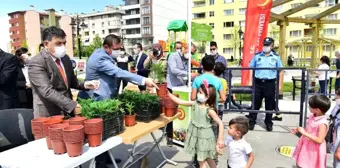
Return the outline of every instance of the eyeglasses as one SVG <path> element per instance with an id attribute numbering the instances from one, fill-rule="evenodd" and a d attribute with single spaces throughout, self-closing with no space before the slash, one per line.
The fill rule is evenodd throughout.
<path id="1" fill-rule="evenodd" d="M 210 51 L 215 51 L 217 49 L 215 48 L 211 48 Z"/>

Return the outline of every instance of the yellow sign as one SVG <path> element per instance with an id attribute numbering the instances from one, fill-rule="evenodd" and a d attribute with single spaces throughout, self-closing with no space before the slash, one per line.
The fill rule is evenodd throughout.
<path id="1" fill-rule="evenodd" d="M 292 157 L 295 150 L 295 147 L 291 146 L 282 146 L 278 147 L 275 149 L 277 153 L 283 156 L 288 157 Z"/>

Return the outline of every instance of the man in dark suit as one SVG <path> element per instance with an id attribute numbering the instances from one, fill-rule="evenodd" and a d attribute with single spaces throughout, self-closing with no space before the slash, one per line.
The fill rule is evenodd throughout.
<path id="1" fill-rule="evenodd" d="M 44 117 L 62 114 L 72 116 L 74 115 L 73 111 L 77 106 L 77 102 L 72 100 L 71 88 L 82 90 L 89 89 L 97 89 L 99 85 L 99 81 L 94 81 L 80 82 L 74 73 L 70 57 L 66 55 L 66 50 L 65 46 L 66 42 L 66 35 L 63 30 L 55 26 L 51 26 L 43 30 L 42 36 L 45 49 L 41 50 L 38 54 L 30 59 L 28 69 L 29 78 L 31 82 L 33 93 L 33 101 L 34 117 Z"/>
<path id="2" fill-rule="evenodd" d="M 145 68 L 144 67 L 144 62 L 147 58 L 148 56 L 143 52 L 143 48 L 141 43 L 137 43 L 135 46 L 135 50 L 134 53 L 138 55 L 137 56 L 135 60 L 135 63 L 138 76 L 139 75 L 147 78 L 149 74 L 149 70 Z M 138 87 L 140 91 L 144 91 L 146 90 L 146 86 L 144 85 L 142 86 L 138 86 Z"/>
<path id="3" fill-rule="evenodd" d="M 0 110 L 4 109 L 8 109 L 15 108 L 19 105 L 18 94 L 16 87 L 16 82 L 18 70 L 17 65 L 18 67 L 18 61 L 16 57 L 8 53 L 7 53 L 0 49 Z"/>

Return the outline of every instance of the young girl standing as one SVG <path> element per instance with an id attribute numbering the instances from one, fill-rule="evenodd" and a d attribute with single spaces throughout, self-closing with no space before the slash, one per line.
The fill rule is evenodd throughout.
<path id="1" fill-rule="evenodd" d="M 209 85 L 205 79 L 200 87 L 199 92 L 197 96 L 197 101 L 188 101 L 182 100 L 173 95 L 169 93 L 169 97 L 178 104 L 186 106 L 194 106 L 194 110 L 191 121 L 188 128 L 184 147 L 184 151 L 188 154 L 193 156 L 197 155 L 197 159 L 201 168 L 205 165 L 205 162 L 207 162 L 210 168 L 216 168 L 216 164 L 214 160 L 217 156 L 217 153 L 221 154 L 221 150 L 224 146 L 224 140 L 223 133 L 224 127 L 222 122 L 218 116 L 216 112 L 216 90 L 213 85 Z M 211 119 L 218 123 L 219 128 L 219 132 L 217 144 L 212 128 Z"/>
<path id="2" fill-rule="evenodd" d="M 291 130 L 292 133 L 295 134 L 299 132 L 302 135 L 297 144 L 293 156 L 296 161 L 297 166 L 300 168 L 326 168 L 326 155 L 327 157 L 326 148 L 326 144 L 325 139 L 327 132 L 328 127 L 328 123 L 327 116 L 324 114 L 329 110 L 331 102 L 326 96 L 322 95 L 318 95 L 316 96 L 312 96 L 309 100 L 309 109 L 312 114 L 310 115 L 305 129 L 301 127 L 298 127 Z"/>

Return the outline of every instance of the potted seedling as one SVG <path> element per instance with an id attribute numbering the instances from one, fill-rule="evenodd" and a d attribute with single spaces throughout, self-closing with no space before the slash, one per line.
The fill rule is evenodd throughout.
<path id="1" fill-rule="evenodd" d="M 130 70 L 130 72 L 135 73 L 135 66 L 134 62 L 130 62 L 129 64 Z"/>
<path id="2" fill-rule="evenodd" d="M 126 106 L 126 110 L 127 114 L 125 114 L 124 118 L 125 122 L 125 126 L 130 127 L 135 125 L 136 123 L 136 114 L 132 111 L 134 110 L 134 106 L 133 103 L 126 103 L 125 106 Z"/>
<path id="3" fill-rule="evenodd" d="M 163 97 L 166 96 L 167 92 L 167 83 L 165 81 L 166 72 L 165 67 L 162 63 L 154 63 L 151 68 L 151 72 L 152 72 L 157 81 L 158 82 L 156 82 L 159 89 L 158 91 L 157 89 L 157 93 L 159 97 Z"/>

